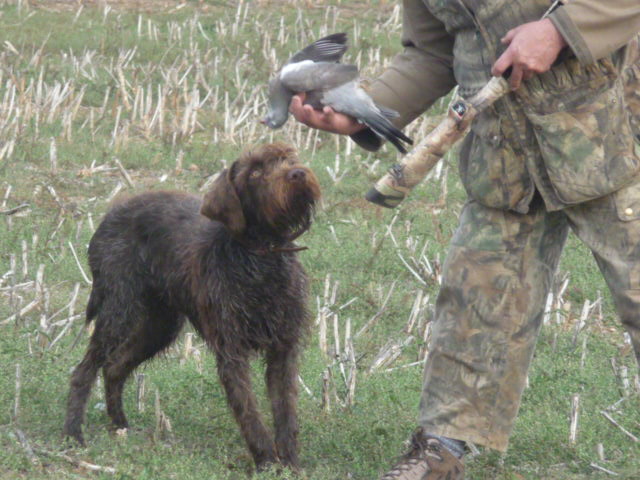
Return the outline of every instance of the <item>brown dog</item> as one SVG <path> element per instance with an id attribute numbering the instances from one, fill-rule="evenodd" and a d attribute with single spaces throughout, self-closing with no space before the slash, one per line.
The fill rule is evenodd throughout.
<path id="1" fill-rule="evenodd" d="M 99 369 L 103 370 L 108 414 L 117 429 L 128 426 L 122 405 L 122 391 L 126 379 L 137 366 L 171 345 L 187 318 L 215 353 L 219 376 L 243 436 L 258 468 L 274 462 L 297 468 L 297 379 L 300 342 L 308 328 L 306 275 L 296 256 L 293 240 L 309 228 L 315 203 L 321 194 L 312 170 L 300 164 L 294 150 L 282 144 L 271 144 L 244 155 L 220 175 L 204 199 L 180 193 L 162 192 L 144 193 L 116 206 L 106 216 L 89 243 L 89 261 L 94 281 L 87 309 L 87 321 L 96 320 L 95 329 L 85 356 L 72 375 L 64 433 L 83 443 L 82 426 L 87 400 Z M 263 353 L 266 360 L 266 380 L 275 426 L 275 442 L 261 419 L 251 385 L 249 359 L 255 351 Z"/>

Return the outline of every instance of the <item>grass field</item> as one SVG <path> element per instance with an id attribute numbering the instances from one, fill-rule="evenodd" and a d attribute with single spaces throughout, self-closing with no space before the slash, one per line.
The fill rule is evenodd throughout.
<path id="1" fill-rule="evenodd" d="M 256 121 L 265 113 L 266 81 L 286 56 L 317 37 L 336 31 L 347 31 L 353 41 L 346 60 L 359 65 L 364 77 L 374 77 L 398 48 L 401 16 L 395 1 L 212 1 L 179 3 L 159 1 L 74 2 L 68 1 L 0 2 L 0 479 L 233 479 L 253 476 L 252 463 L 226 405 L 213 360 L 200 340 L 188 328 L 165 355 L 143 367 L 126 388 L 125 405 L 132 427 L 125 435 L 110 435 L 100 383 L 89 401 L 85 448 L 64 446 L 61 434 L 69 373 L 82 356 L 88 336 L 83 313 L 90 288 L 85 249 L 99 220 L 115 195 L 158 189 L 178 189 L 202 194 L 212 176 L 249 146 L 276 139 L 293 143 L 320 178 L 324 196 L 313 228 L 298 242 L 310 248 L 299 254 L 311 278 L 314 327 L 302 364 L 300 406 L 302 479 L 375 479 L 404 451 L 404 441 L 415 426 L 428 327 L 437 290 L 440 264 L 464 201 L 453 154 L 395 212 L 368 205 L 362 195 L 397 157 L 391 148 L 370 155 L 344 139 L 311 131 L 291 121 L 279 132 L 268 131 Z M 588 251 L 571 236 L 557 276 L 510 450 L 504 455 L 480 449 L 468 459 L 468 479 L 533 479 L 640 478 L 640 418 L 640 381 L 631 349 L 619 327 L 605 285 Z M 407 130 L 410 136 L 421 138 L 446 105 L 440 103 Z M 570 440 L 572 401 L 578 403 L 576 439 Z M 255 363 L 255 380 L 262 393 L 262 365 Z M 283 478 L 272 471 L 255 478 Z"/>

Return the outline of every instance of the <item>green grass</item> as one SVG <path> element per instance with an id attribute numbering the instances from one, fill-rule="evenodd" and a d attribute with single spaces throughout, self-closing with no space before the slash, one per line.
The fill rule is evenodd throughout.
<path id="1" fill-rule="evenodd" d="M 136 407 L 135 379 L 126 388 L 125 405 L 132 427 L 125 438 L 108 433 L 102 388 L 96 387 L 89 403 L 86 427 L 87 448 L 69 448 L 62 443 L 61 432 L 69 374 L 82 355 L 88 338 L 80 316 L 51 348 L 63 328 L 69 309 L 50 317 L 68 304 L 76 284 L 81 284 L 73 313 L 82 313 L 89 291 L 72 254 L 71 243 L 86 271 L 86 246 L 118 183 L 129 194 L 151 189 L 178 189 L 201 194 L 207 179 L 249 146 L 276 139 L 292 142 L 320 178 L 324 198 L 312 229 L 299 241 L 310 248 L 299 255 L 311 278 L 310 308 L 315 318 L 323 301 L 326 277 L 335 291 L 341 338 L 348 319 L 355 333 L 380 310 L 392 284 L 396 284 L 384 311 L 370 329 L 354 340 L 358 371 L 354 405 L 342 406 L 333 397 L 330 410 L 321 408 L 322 374 L 330 367 L 338 398 L 347 393 L 338 368 L 323 357 L 315 327 L 302 360 L 301 376 L 313 395 L 301 389 L 300 412 L 303 479 L 376 479 L 404 450 L 403 443 L 415 426 L 421 383 L 420 366 L 367 373 L 377 354 L 391 340 L 400 341 L 417 292 L 430 296 L 420 323 L 423 327 L 438 293 L 435 279 L 426 277 L 426 287 L 417 281 L 397 258 L 399 253 L 408 261 L 427 243 L 425 251 L 430 262 L 442 261 L 465 197 L 456 173 L 455 155 L 449 155 L 446 197 L 442 194 L 442 177 L 423 183 L 396 212 L 369 205 L 362 196 L 397 156 L 389 147 L 374 156 L 331 136 L 311 133 L 291 120 L 281 132 L 267 132 L 256 122 L 264 112 L 265 86 L 274 66 L 311 39 L 332 31 L 346 31 L 355 37 L 347 59 L 354 62 L 360 52 L 363 75 L 372 77 L 383 69 L 382 62 L 398 49 L 400 29 L 394 14 L 395 2 L 323 2 L 322 8 L 309 6 L 309 2 L 266 2 L 263 8 L 213 0 L 163 9 L 140 3 L 142 11 L 85 7 L 76 17 L 77 7 L 55 2 L 39 10 L 3 1 L 0 5 L 0 153 L 8 142 L 14 142 L 11 154 L 0 158 L 0 211 L 26 203 L 30 207 L 12 216 L 0 216 L 0 437 L 0 479 L 231 479 L 252 477 L 252 463 L 226 405 L 211 356 L 197 339 L 200 362 L 193 356 L 181 362 L 184 336 L 163 356 L 141 368 L 145 376 L 144 412 Z M 587 249 L 570 236 L 557 278 L 570 277 L 564 301 L 569 313 L 543 327 L 509 451 L 503 455 L 486 450 L 468 461 L 468 479 L 562 479 L 609 478 L 589 465 L 595 463 L 629 479 L 640 478 L 640 448 L 599 413 L 622 398 L 621 383 L 612 368 L 628 367 L 631 395 L 611 415 L 629 431 L 640 436 L 640 400 L 633 380 L 638 370 L 621 334 L 607 289 Z M 585 300 L 593 301 L 602 296 L 602 318 L 592 315 L 574 347 L 573 327 Z M 44 295 L 38 305 L 16 321 L 3 322 L 35 298 L 34 283 L 39 266 L 44 265 Z M 381 370 L 416 362 L 422 348 L 421 331 L 398 359 Z M 569 419 L 573 394 L 580 394 L 580 417 L 577 444 L 569 446 Z M 156 431 L 155 394 L 171 425 L 171 432 Z M 200 99 L 194 123 L 184 131 L 183 121 L 192 99 Z M 115 469 L 116 474 L 92 472 L 76 464 L 80 460 Z M 162 127 L 151 122 L 161 91 L 164 103 Z M 261 362 L 255 361 L 255 380 L 265 412 Z M 52 111 L 53 92 L 65 85 L 71 90 Z M 133 178 L 134 188 L 128 187 L 116 167 L 117 158 Z M 34 464 L 17 435 L 21 431 L 36 454 Z M 20 370 L 18 418 L 14 417 L 17 365 Z M 341 181 L 335 182 L 327 168 L 334 169 L 339 156 Z M 582 338 L 587 337 L 587 355 L 581 368 Z M 604 445 L 605 462 L 595 455 L 598 443 Z M 52 138 L 55 144 L 57 170 L 52 172 Z M 265 480 L 283 478 L 273 471 L 259 476 Z M 329 322 L 329 344 L 333 343 L 333 323 Z M 126 84 L 121 85 L 118 61 Z M 442 113 L 441 103 L 430 114 Z"/>

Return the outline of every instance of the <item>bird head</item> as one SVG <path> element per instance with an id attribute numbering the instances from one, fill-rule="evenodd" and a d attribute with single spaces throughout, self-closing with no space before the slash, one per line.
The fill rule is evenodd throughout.
<path id="1" fill-rule="evenodd" d="M 293 95 L 290 91 L 283 86 L 278 76 L 275 76 L 269 83 L 269 108 L 267 114 L 261 121 L 261 123 L 273 129 L 281 128 L 287 120 L 289 112 L 288 113 L 289 104 Z"/>
<path id="2" fill-rule="evenodd" d="M 261 123 L 272 129 L 277 129 L 281 127 L 286 121 L 288 117 L 288 113 L 285 111 L 284 116 L 279 110 L 275 110 L 271 107 L 268 112 L 260 122 Z"/>

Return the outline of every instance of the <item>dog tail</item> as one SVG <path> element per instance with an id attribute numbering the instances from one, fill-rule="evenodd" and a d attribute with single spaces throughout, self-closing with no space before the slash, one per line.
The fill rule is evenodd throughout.
<path id="1" fill-rule="evenodd" d="M 102 289 L 96 285 L 96 280 L 94 277 L 94 284 L 92 289 L 90 295 L 86 310 L 86 323 L 88 324 L 95 318 L 99 311 L 103 301 L 104 297 L 102 293 Z"/>

